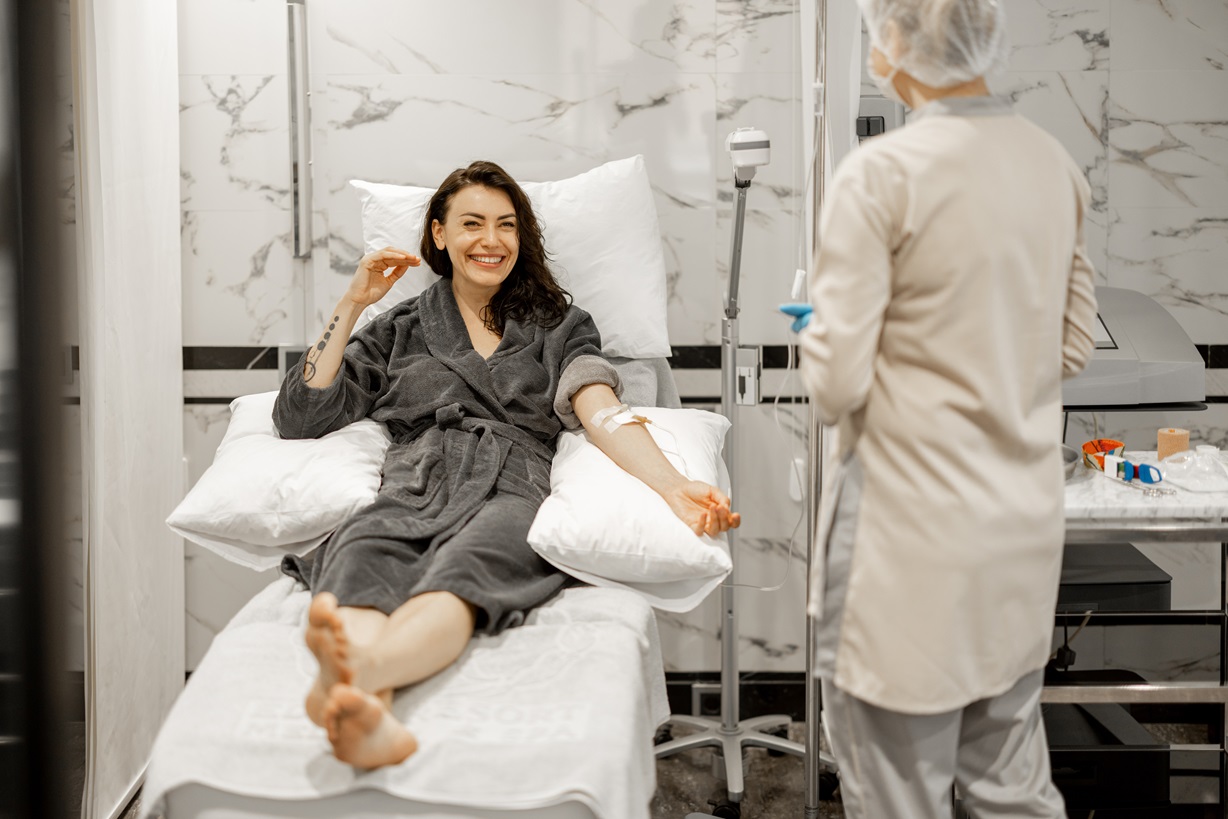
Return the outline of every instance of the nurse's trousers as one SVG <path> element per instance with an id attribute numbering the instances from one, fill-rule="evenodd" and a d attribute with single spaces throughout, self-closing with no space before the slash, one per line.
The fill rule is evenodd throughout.
<path id="1" fill-rule="evenodd" d="M 954 784 L 969 814 L 975 819 L 1066 819 L 1063 799 L 1052 782 L 1048 750 L 1039 703 L 1043 672 L 1037 671 L 1024 676 L 1011 690 L 1000 696 L 975 702 L 955 711 L 934 715 L 910 715 L 879 708 L 850 696 L 825 679 L 822 685 L 823 716 L 838 764 L 845 815 L 849 819 L 952 819 L 952 788 Z"/>

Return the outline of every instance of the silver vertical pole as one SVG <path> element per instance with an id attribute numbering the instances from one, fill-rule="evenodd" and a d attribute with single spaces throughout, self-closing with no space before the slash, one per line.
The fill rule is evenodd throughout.
<path id="1" fill-rule="evenodd" d="M 311 255 L 312 237 L 312 203 L 310 137 L 310 120 L 306 12 L 304 0 L 288 0 L 289 63 L 291 170 L 293 234 L 293 254 L 295 258 L 305 258 Z"/>
<path id="2" fill-rule="evenodd" d="M 815 677 L 815 619 L 806 613 L 806 673 L 805 790 L 804 819 L 815 819 L 819 816 L 820 790 L 821 687 Z M 813 213 L 816 223 L 823 203 L 825 188 L 826 141 L 824 135 L 826 123 L 827 53 L 827 0 L 816 0 L 818 7 L 816 31 L 816 56 L 818 63 L 819 120 L 816 125 L 817 134 L 814 172 L 815 190 Z M 823 440 L 822 427 L 815 416 L 812 405 L 808 403 L 807 420 L 807 500 L 806 507 L 807 589 L 809 593 L 812 562 L 815 558 L 815 531 L 822 479 Z M 813 249 L 817 250 L 820 239 L 816 224 Z"/>
<path id="3" fill-rule="evenodd" d="M 729 288 L 722 325 L 722 411 L 731 424 L 725 443 L 725 459 L 730 476 L 731 496 L 736 498 L 736 445 L 737 421 L 736 356 L 738 341 L 738 314 L 737 297 L 740 269 L 747 190 L 749 186 L 749 182 L 737 186 L 731 255 Z M 721 589 L 722 611 L 722 654 L 721 677 L 722 729 L 728 732 L 736 732 L 740 721 L 739 698 L 739 675 L 736 616 L 735 609 L 735 585 L 737 581 L 736 542 L 736 529 L 730 529 L 727 533 L 732 569 Z"/>

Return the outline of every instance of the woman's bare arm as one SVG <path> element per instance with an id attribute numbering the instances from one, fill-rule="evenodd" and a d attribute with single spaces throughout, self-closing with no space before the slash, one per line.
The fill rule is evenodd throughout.
<path id="1" fill-rule="evenodd" d="M 573 408 L 593 443 L 623 469 L 641 480 L 664 498 L 676 515 L 696 533 L 713 535 L 740 525 L 740 515 L 730 511 L 730 499 L 716 488 L 702 482 L 689 480 L 672 466 L 645 428 L 639 423 L 624 424 L 610 431 L 592 423 L 593 416 L 606 407 L 618 407 L 620 403 L 612 389 L 604 384 L 594 383 L 581 388 L 572 397 Z"/>
<path id="2" fill-rule="evenodd" d="M 420 257 L 390 247 L 364 255 L 346 292 L 338 303 L 328 324 L 320 337 L 305 357 L 303 375 L 308 386 L 318 389 L 326 388 L 334 382 L 342 364 L 344 350 L 360 314 L 366 307 L 379 301 L 410 267 L 421 264 Z"/>

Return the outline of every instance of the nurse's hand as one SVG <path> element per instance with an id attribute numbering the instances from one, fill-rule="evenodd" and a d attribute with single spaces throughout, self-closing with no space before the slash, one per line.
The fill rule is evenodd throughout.
<path id="1" fill-rule="evenodd" d="M 715 535 L 740 525 L 740 514 L 730 511 L 730 499 L 718 489 L 700 481 L 687 481 L 662 494 L 672 510 L 696 535 Z"/>
<path id="2" fill-rule="evenodd" d="M 813 309 L 810 304 L 802 303 L 789 303 L 780 305 L 778 309 L 783 313 L 796 319 L 791 324 L 791 330 L 797 334 L 808 325 L 812 317 Z"/>
<path id="3" fill-rule="evenodd" d="M 361 259 L 347 291 L 346 297 L 355 304 L 364 308 L 381 300 L 412 265 L 416 267 L 422 263 L 420 257 L 392 247 L 387 247 L 382 250 L 369 253 Z"/>

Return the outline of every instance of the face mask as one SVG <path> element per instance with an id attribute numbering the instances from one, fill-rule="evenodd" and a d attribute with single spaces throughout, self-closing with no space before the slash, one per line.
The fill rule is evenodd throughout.
<path id="1" fill-rule="evenodd" d="M 872 56 L 867 61 L 868 74 L 878 89 L 881 95 L 888 99 L 901 104 L 908 105 L 894 86 L 894 79 L 900 70 L 898 66 L 892 65 L 890 73 L 886 75 L 879 74 L 875 70 Z"/>

